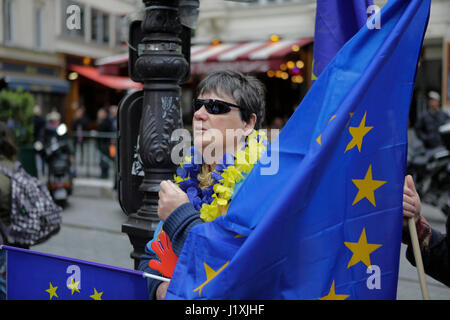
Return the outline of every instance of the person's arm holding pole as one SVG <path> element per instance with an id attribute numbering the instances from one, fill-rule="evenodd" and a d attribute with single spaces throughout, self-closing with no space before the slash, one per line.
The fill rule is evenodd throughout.
<path id="1" fill-rule="evenodd" d="M 424 300 L 429 300 L 429 297 L 422 257 L 419 241 L 416 228 L 416 225 L 420 218 L 421 204 L 419 196 L 415 188 L 414 183 L 412 178 L 409 174 L 405 179 L 403 198 L 403 205 L 404 227 L 405 231 L 405 220 L 407 220 L 408 227 L 411 245 L 412 245 L 419 279 L 421 287 L 422 295 Z"/>

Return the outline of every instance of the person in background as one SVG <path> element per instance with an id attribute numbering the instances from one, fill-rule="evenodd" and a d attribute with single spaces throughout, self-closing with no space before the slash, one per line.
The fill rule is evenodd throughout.
<path id="1" fill-rule="evenodd" d="M 110 144 L 110 138 L 105 137 L 104 135 L 112 132 L 113 128 L 112 123 L 109 117 L 107 112 L 104 108 L 100 108 L 97 113 L 97 130 L 101 136 L 97 140 L 97 146 L 100 153 L 100 157 L 101 179 L 108 179 L 109 175 L 110 162 L 111 160 L 109 148 Z"/>
<path id="2" fill-rule="evenodd" d="M 441 136 L 439 132 L 439 127 L 444 124 L 449 120 L 449 115 L 440 109 L 440 95 L 434 91 L 430 91 L 428 95 L 428 109 L 424 113 L 418 120 L 415 126 L 415 130 L 418 137 L 424 144 L 425 148 L 432 149 L 441 146 L 443 142 L 442 141 Z"/>
<path id="3" fill-rule="evenodd" d="M 80 162 L 82 165 L 84 157 L 84 140 L 83 133 L 88 130 L 88 120 L 85 116 L 85 107 L 80 107 L 75 111 L 74 118 L 72 123 L 73 141 L 73 149 L 75 158 L 78 148 L 80 151 L 81 157 Z"/>
<path id="4" fill-rule="evenodd" d="M 46 125 L 46 121 L 44 117 L 42 117 L 42 113 L 41 108 L 39 105 L 35 105 L 33 109 L 34 115 L 33 119 L 34 127 L 34 142 L 39 141 L 43 141 L 44 132 Z M 38 176 L 43 176 L 45 173 L 45 160 L 41 157 L 39 153 L 37 153 L 36 156 L 36 167 L 38 171 Z"/>
<path id="5" fill-rule="evenodd" d="M 118 165 L 117 160 L 118 162 L 117 155 L 117 139 L 113 138 L 112 140 L 111 138 L 110 151 L 110 157 L 113 159 L 114 163 L 114 184 L 113 189 L 117 191 L 117 167 Z M 118 130 L 117 120 L 118 106 L 116 105 L 111 105 L 109 109 L 112 128 L 113 132 L 117 135 L 117 128 Z"/>
<path id="6" fill-rule="evenodd" d="M 448 217 L 446 223 L 446 235 L 432 228 L 423 216 L 421 216 L 421 203 L 420 198 L 416 190 L 412 177 L 409 174 L 405 179 L 403 195 L 403 233 L 402 242 L 408 246 L 406 253 L 406 258 L 411 264 L 415 266 L 415 260 L 412 248 L 410 235 L 408 225 L 408 219 L 414 219 L 416 227 L 425 273 L 444 284 L 450 287 L 450 267 L 449 258 L 450 240 L 448 236 L 450 229 L 450 223 Z"/>
<path id="7" fill-rule="evenodd" d="M 36 141 L 40 139 L 42 137 L 44 129 L 46 125 L 46 121 L 42 115 L 41 107 L 39 105 L 35 105 L 33 109 L 34 115 L 33 119 L 34 127 L 34 140 Z"/>

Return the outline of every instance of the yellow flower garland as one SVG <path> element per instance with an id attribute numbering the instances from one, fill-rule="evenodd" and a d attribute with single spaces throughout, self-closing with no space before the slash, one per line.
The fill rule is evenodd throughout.
<path id="1" fill-rule="evenodd" d="M 213 186 L 214 194 L 211 196 L 215 199 L 210 204 L 204 203 L 200 210 L 200 218 L 206 222 L 209 222 L 214 220 L 221 215 L 223 215 L 227 212 L 230 200 L 234 192 L 235 185 L 245 178 L 244 174 L 248 175 L 251 171 L 255 163 L 259 160 L 262 153 L 266 148 L 267 139 L 264 131 L 255 131 L 248 136 L 247 145 L 244 150 L 240 150 L 235 153 L 235 158 L 234 165 L 231 165 L 224 169 L 222 175 L 223 179 Z"/>

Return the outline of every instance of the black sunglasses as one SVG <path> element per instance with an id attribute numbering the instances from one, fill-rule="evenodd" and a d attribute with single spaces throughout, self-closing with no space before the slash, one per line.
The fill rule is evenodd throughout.
<path id="1" fill-rule="evenodd" d="M 193 103 L 194 112 L 198 111 L 202 106 L 205 106 L 205 108 L 209 114 L 223 114 L 227 113 L 231 111 L 231 107 L 235 107 L 236 108 L 241 109 L 241 107 L 231 103 L 226 102 L 221 100 L 211 99 L 195 99 L 194 98 Z"/>

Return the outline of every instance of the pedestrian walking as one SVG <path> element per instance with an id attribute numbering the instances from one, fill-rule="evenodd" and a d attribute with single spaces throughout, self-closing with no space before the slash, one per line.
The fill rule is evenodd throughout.
<path id="1" fill-rule="evenodd" d="M 35 105 L 33 109 L 34 115 L 33 119 L 34 127 L 34 142 L 38 141 L 43 142 L 44 140 L 44 133 L 46 125 L 46 121 L 44 117 L 43 118 L 41 108 L 39 105 Z M 45 173 L 45 161 L 38 152 L 36 155 L 36 167 L 38 172 L 38 176 L 43 176 Z"/>
<path id="2" fill-rule="evenodd" d="M 73 144 L 74 156 L 76 160 L 77 154 L 80 154 L 80 163 L 83 164 L 85 143 L 84 134 L 88 129 L 88 120 L 85 114 L 85 106 L 79 108 L 75 111 L 74 118 L 72 124 L 73 140 Z"/>
<path id="3" fill-rule="evenodd" d="M 418 120 L 415 126 L 416 133 L 419 139 L 423 141 L 425 147 L 430 149 L 438 147 L 443 144 L 439 131 L 439 127 L 444 124 L 449 120 L 449 115 L 440 109 L 440 95 L 434 91 L 430 91 L 428 95 L 428 109 L 424 113 Z"/>

